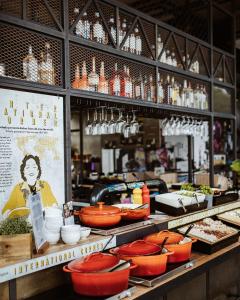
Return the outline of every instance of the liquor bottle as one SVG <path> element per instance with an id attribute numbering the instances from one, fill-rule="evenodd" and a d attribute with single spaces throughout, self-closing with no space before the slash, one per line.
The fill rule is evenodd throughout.
<path id="1" fill-rule="evenodd" d="M 119 75 L 117 63 L 115 63 L 115 69 L 113 73 L 112 77 L 110 81 L 110 94 L 114 96 L 120 96 L 121 83 L 120 82 L 120 75 Z"/>
<path id="2" fill-rule="evenodd" d="M 186 65 L 187 69 L 190 69 L 190 56 L 191 55 L 187 54 L 186 59 Z"/>
<path id="3" fill-rule="evenodd" d="M 109 26 L 111 34 L 115 43 L 116 43 L 116 32 L 115 19 L 113 15 L 111 15 L 109 21 Z"/>
<path id="4" fill-rule="evenodd" d="M 38 64 L 37 60 L 34 56 L 33 52 L 32 51 L 32 47 L 33 46 L 29 45 L 28 54 L 23 60 L 23 75 L 26 80 L 37 82 L 38 80 Z"/>
<path id="5" fill-rule="evenodd" d="M 87 90 L 88 92 L 89 88 L 88 79 L 87 75 L 86 62 L 87 61 L 83 61 L 82 70 L 82 75 L 79 81 L 79 84 L 78 88 L 82 90 Z"/>
<path id="6" fill-rule="evenodd" d="M 55 72 L 54 68 L 53 59 L 50 53 L 49 54 L 50 45 L 51 44 L 47 43 L 45 45 L 45 52 L 42 57 L 39 68 L 39 78 L 41 83 L 49 84 L 54 85 L 55 83 Z"/>
<path id="7" fill-rule="evenodd" d="M 182 94 L 182 106 L 187 107 L 189 102 L 189 96 L 188 91 L 187 80 L 184 80 Z"/>
<path id="8" fill-rule="evenodd" d="M 143 94 L 144 90 L 143 85 L 143 80 L 141 72 L 138 78 L 138 79 L 135 80 L 134 85 L 134 98 L 138 99 L 142 99 L 144 98 Z"/>
<path id="9" fill-rule="evenodd" d="M 100 70 L 99 84 L 98 87 L 98 91 L 99 93 L 103 93 L 107 94 L 109 93 L 108 88 L 108 82 L 105 77 L 104 63 L 102 60 Z"/>
<path id="10" fill-rule="evenodd" d="M 204 85 L 202 88 L 202 95 L 203 93 L 202 100 L 203 98 L 202 103 L 203 103 L 202 106 L 203 108 L 202 109 L 208 110 L 208 95 L 206 89 L 206 88 Z"/>
<path id="11" fill-rule="evenodd" d="M 125 64 L 124 66 L 122 74 L 121 72 L 120 81 L 120 95 L 123 97 L 129 97 L 127 96 L 128 92 L 128 83 L 127 68 Z"/>
<path id="12" fill-rule="evenodd" d="M 157 41 L 157 58 L 158 58 L 163 48 L 163 43 L 161 39 L 161 36 L 162 35 L 158 34 Z"/>
<path id="13" fill-rule="evenodd" d="M 138 24 L 135 28 L 135 36 L 136 46 L 135 44 L 136 53 L 137 55 L 141 55 L 142 53 L 142 39 L 139 31 Z"/>
<path id="14" fill-rule="evenodd" d="M 178 84 L 179 88 L 179 96 L 177 100 L 177 106 L 183 106 L 183 92 L 181 84 Z"/>
<path id="15" fill-rule="evenodd" d="M 199 86 L 197 83 L 196 87 L 193 92 L 194 104 L 194 106 L 193 107 L 197 109 L 200 109 L 201 107 L 201 96 L 199 92 Z"/>
<path id="16" fill-rule="evenodd" d="M 93 25 L 93 40 L 99 43 L 104 43 L 105 33 L 103 28 L 102 21 L 101 21 L 99 12 L 95 12 L 95 21 Z"/>
<path id="17" fill-rule="evenodd" d="M 76 64 L 75 75 L 74 81 L 72 83 L 72 88 L 77 89 L 79 88 L 80 75 L 80 71 L 79 64 Z"/>
<path id="18" fill-rule="evenodd" d="M 161 78 L 160 77 L 160 73 L 158 73 L 158 79 L 157 77 L 158 81 L 158 90 L 157 103 L 163 103 L 164 97 L 163 82 Z"/>
<path id="19" fill-rule="evenodd" d="M 82 19 L 80 17 L 80 19 L 77 23 L 75 27 L 75 34 L 82 37 L 84 36 L 84 24 Z M 75 18 L 76 19 L 79 14 L 79 8 L 74 8 L 74 12 Z"/>
<path id="20" fill-rule="evenodd" d="M 127 25 L 126 23 L 126 19 L 123 19 L 123 21 L 120 27 L 119 34 L 119 44 L 120 46 L 126 34 Z"/>
<path id="21" fill-rule="evenodd" d="M 193 108 L 194 106 L 194 96 L 193 91 L 190 80 L 188 86 L 189 100 L 189 107 Z"/>
<path id="22" fill-rule="evenodd" d="M 83 38 L 87 39 L 91 39 L 91 24 L 89 20 L 88 21 L 88 17 L 87 12 L 84 12 L 82 18 L 83 26 L 84 24 Z"/>
<path id="23" fill-rule="evenodd" d="M 167 50 L 166 53 L 166 62 L 168 65 L 172 65 L 172 59 L 171 54 L 169 50 Z"/>
<path id="24" fill-rule="evenodd" d="M 128 35 L 125 42 L 123 46 L 123 50 L 128 52 L 129 50 L 130 52 L 130 36 Z M 131 23 L 130 23 L 128 27 L 131 27 Z"/>
<path id="25" fill-rule="evenodd" d="M 150 98 L 152 102 L 155 102 L 156 100 L 156 86 L 155 86 L 153 81 L 153 77 L 151 74 L 149 77 L 150 94 Z"/>
<path id="26" fill-rule="evenodd" d="M 132 79 L 130 75 L 130 70 L 128 66 L 126 69 L 126 74 L 127 76 L 126 81 L 127 83 L 126 96 L 130 98 L 133 98 L 133 86 Z"/>
<path id="27" fill-rule="evenodd" d="M 129 41 L 129 51 L 130 53 L 134 53 L 135 55 L 136 51 L 136 41 L 135 32 L 133 32 L 130 34 Z"/>
<path id="28" fill-rule="evenodd" d="M 99 76 L 96 72 L 95 56 L 94 58 L 93 56 L 92 61 L 92 70 L 88 77 L 89 92 L 90 91 L 96 92 L 98 90 L 99 80 Z"/>
<path id="29" fill-rule="evenodd" d="M 196 59 L 194 63 L 194 72 L 198 74 L 199 74 L 199 61 Z"/>
<path id="30" fill-rule="evenodd" d="M 174 105 L 178 105 L 179 101 L 179 86 L 177 82 L 176 83 L 174 78 L 173 76 L 171 81 L 172 89 L 172 104 Z"/>
<path id="31" fill-rule="evenodd" d="M 177 67 L 177 60 L 174 52 L 172 51 L 171 57 L 172 59 L 172 66 Z"/>
<path id="32" fill-rule="evenodd" d="M 163 50 L 160 61 L 162 63 L 167 63 L 166 51 L 164 50 Z"/>
<path id="33" fill-rule="evenodd" d="M 172 102 L 172 94 L 173 90 L 170 80 L 170 76 L 168 75 L 164 84 L 164 101 L 166 104 L 170 104 L 171 106 Z"/>
<path id="34" fill-rule="evenodd" d="M 147 77 L 145 74 L 144 79 L 144 100 L 151 101 L 151 94 L 150 87 L 149 83 L 147 79 Z"/>

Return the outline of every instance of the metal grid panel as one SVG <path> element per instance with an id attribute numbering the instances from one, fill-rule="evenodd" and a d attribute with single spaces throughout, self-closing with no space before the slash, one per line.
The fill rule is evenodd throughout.
<path id="1" fill-rule="evenodd" d="M 223 55 L 215 51 L 213 53 L 213 57 L 214 73 L 214 78 L 222 82 L 224 81 L 224 66 Z"/>
<path id="2" fill-rule="evenodd" d="M 90 82 L 90 72 L 92 72 L 93 61 L 92 60 L 95 56 L 96 66 L 96 72 L 99 76 L 100 72 L 101 63 L 104 62 L 104 67 L 106 83 L 104 90 L 106 94 L 131 98 L 135 98 L 144 99 L 150 101 L 155 101 L 156 95 L 156 89 L 155 85 L 156 81 L 155 74 L 155 68 L 138 63 L 105 54 L 98 51 L 91 50 L 74 44 L 70 44 L 70 57 L 71 77 L 72 87 L 87 90 L 93 90 L 89 88 Z M 115 74 L 119 76 L 121 83 L 120 94 L 114 94 L 113 89 L 113 84 L 112 80 Z M 76 76 L 77 64 L 80 68 L 80 79 L 82 79 L 83 62 L 86 63 L 87 78 L 88 80 L 84 82 L 80 80 L 80 84 L 78 86 L 78 75 Z M 126 78 L 126 72 L 124 72 L 125 65 L 129 70 L 129 76 L 132 83 L 126 94 L 124 88 L 124 78 Z M 100 84 L 96 82 L 95 91 L 100 92 L 104 92 L 100 88 Z M 138 83 L 142 81 L 141 91 L 137 90 Z M 115 65 L 117 62 L 117 72 L 115 72 Z"/>
<path id="3" fill-rule="evenodd" d="M 2 12 L 13 16 L 20 17 L 22 16 L 22 0 L 11 1 L 7 0 L 1 0 L 0 3 L 0 12 Z"/>
<path id="4" fill-rule="evenodd" d="M 69 9 L 69 26 L 71 26 L 75 20 L 77 14 L 75 13 L 75 9 L 78 9 L 80 13 L 82 11 L 85 5 L 88 1 L 86 0 L 70 0 L 68 1 Z"/>
<path id="5" fill-rule="evenodd" d="M 28 20 L 36 22 L 53 28 L 59 30 L 59 28 L 54 18 L 62 25 L 62 12 L 61 1 L 55 0 L 28 0 L 27 3 L 27 10 L 26 14 Z"/>
<path id="6" fill-rule="evenodd" d="M 225 82 L 232 84 L 234 84 L 234 62 L 233 58 L 229 57 L 226 57 L 225 55 Z"/>
<path id="7" fill-rule="evenodd" d="M 102 3 L 103 2 L 93 1 L 85 3 L 84 1 L 80 3 L 75 1 L 70 1 L 70 24 L 74 34 L 82 38 L 100 43 L 105 45 L 112 46 L 116 43 L 116 22 L 115 9 L 113 6 Z M 109 32 L 110 32 L 113 37 L 113 41 L 111 38 Z M 111 27 L 113 27 L 113 31 L 111 31 Z M 84 5 L 87 4 L 87 6 Z"/>
<path id="8" fill-rule="evenodd" d="M 164 104 L 180 106 L 187 107 L 204 110 L 209 110 L 209 105 L 210 85 L 204 82 L 197 80 L 186 78 L 188 77 L 179 76 L 174 73 L 166 72 L 159 70 L 158 90 L 158 94 L 157 101 Z"/>
<path id="9" fill-rule="evenodd" d="M 27 30 L 20 29 L 16 27 L 0 23 L 0 61 L 1 65 L 0 74 L 4 75 L 3 69 L 5 69 L 5 76 L 20 79 L 30 80 L 30 81 L 55 85 L 62 86 L 62 76 L 63 72 L 62 67 L 62 44 L 59 40 L 40 35 L 41 34 L 34 34 Z M 51 67 L 50 56 L 47 61 L 45 60 L 46 56 L 43 57 L 44 61 L 41 58 L 41 52 L 46 55 L 46 46 L 49 47 L 48 51 L 53 60 L 53 65 L 54 71 Z M 23 60 L 28 56 L 29 46 L 32 46 L 32 52 L 36 60 L 32 59 L 30 64 L 27 64 L 27 60 Z"/>

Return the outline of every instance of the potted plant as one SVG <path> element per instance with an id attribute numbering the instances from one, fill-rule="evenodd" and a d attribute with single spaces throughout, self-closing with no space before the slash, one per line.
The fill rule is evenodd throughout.
<path id="1" fill-rule="evenodd" d="M 4 263 L 13 261 L 11 260 L 30 259 L 32 256 L 32 228 L 30 224 L 26 219 L 27 218 L 20 217 L 16 218 L 9 218 L 4 220 L 0 222 L 0 262 Z"/>
<path id="2" fill-rule="evenodd" d="M 206 185 L 201 185 L 200 188 L 200 192 L 205 195 L 205 200 L 209 201 L 208 202 L 208 208 L 211 208 L 213 205 L 213 191 L 210 186 Z"/>

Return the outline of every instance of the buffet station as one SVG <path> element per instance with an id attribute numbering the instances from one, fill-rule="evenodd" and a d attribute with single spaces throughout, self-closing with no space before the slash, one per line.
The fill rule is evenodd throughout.
<path id="1" fill-rule="evenodd" d="M 32 248 L 31 257 L 22 257 L 18 258 L 16 253 L 11 257 L 7 245 L 1 243 L 2 254 L 1 259 L 0 278 L 2 295 L 8 299 L 17 299 L 17 293 L 21 293 L 18 286 L 22 286 L 27 277 L 30 281 L 50 273 L 57 274 L 61 273 L 61 280 L 51 279 L 49 284 L 51 288 L 43 287 L 47 290 L 39 293 L 30 291 L 28 299 L 52 299 L 56 297 L 60 299 L 133 299 L 137 298 L 146 299 L 152 294 L 167 295 L 173 283 L 181 285 L 183 278 L 191 276 L 199 276 L 209 268 L 217 266 L 238 254 L 240 247 L 239 240 L 240 216 L 240 200 L 236 199 L 237 191 L 228 191 L 234 197 L 228 197 L 229 201 L 219 205 L 214 205 L 214 200 L 209 204 L 208 199 L 197 187 L 194 191 L 179 190 L 166 193 L 167 188 L 163 181 L 158 181 L 163 188 L 158 188 L 158 194 L 153 197 L 151 189 L 151 181 L 148 189 L 147 182 L 137 182 L 128 184 L 134 194 L 135 189 L 141 190 L 142 196 L 138 203 L 118 203 L 110 204 L 111 195 L 123 190 L 123 186 L 109 185 L 100 196 L 94 189 L 88 205 L 75 202 L 67 216 L 58 208 L 45 209 L 43 221 L 44 230 L 47 247 L 40 252 L 36 253 L 36 247 Z M 15 295 L 8 289 L 15 285 Z M 92 199 L 98 199 L 92 204 Z M 67 225 L 70 219 L 73 223 Z M 9 252 L 4 257 L 4 251 Z"/>

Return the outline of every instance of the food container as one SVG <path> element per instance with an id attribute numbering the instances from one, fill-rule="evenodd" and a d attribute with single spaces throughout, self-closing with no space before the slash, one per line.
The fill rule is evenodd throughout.
<path id="1" fill-rule="evenodd" d="M 91 206 L 82 208 L 80 212 L 75 212 L 75 214 L 79 215 L 79 217 L 82 223 L 88 226 L 93 227 L 108 227 L 116 225 L 120 222 L 122 216 L 126 215 L 126 213 L 121 213 L 120 209 L 116 207 L 112 206 L 104 205 L 104 203 L 99 201 L 97 206 Z"/>
<path id="2" fill-rule="evenodd" d="M 127 220 L 137 220 L 145 218 L 147 216 L 148 210 L 147 208 L 137 208 L 142 205 L 137 204 L 115 204 L 117 205 L 113 205 L 113 206 L 120 208 L 122 213 L 123 212 L 127 214 L 123 216 L 122 215 L 122 219 Z"/>
<path id="3" fill-rule="evenodd" d="M 63 242 L 67 244 L 72 245 L 76 244 L 80 239 L 81 235 L 81 229 L 80 225 L 66 225 L 61 227 L 61 235 Z"/>
<path id="4" fill-rule="evenodd" d="M 154 233 L 149 235 L 144 238 L 145 241 L 156 244 L 161 245 L 166 237 L 168 237 L 168 238 L 165 244 L 177 244 L 183 239 L 183 235 L 179 234 L 180 233 L 173 232 L 166 230 L 164 230 L 157 233 Z"/>
<path id="5" fill-rule="evenodd" d="M 168 262 L 171 263 L 178 263 L 182 262 L 187 261 L 189 260 L 191 256 L 192 244 L 198 240 L 194 238 L 189 238 L 189 242 L 177 244 L 167 244 L 165 247 L 168 251 L 173 252 L 173 255 L 169 256 Z"/>
<path id="6" fill-rule="evenodd" d="M 131 276 L 152 276 L 159 275 L 165 272 L 168 258 L 168 256 L 173 254 L 173 252 L 169 252 L 161 254 L 161 247 L 157 245 L 153 244 L 140 240 L 132 243 L 121 246 L 110 250 L 110 253 L 117 255 L 120 259 L 129 260 L 131 259 L 132 261 L 137 267 L 131 270 Z"/>
<path id="7" fill-rule="evenodd" d="M 101 297 L 114 295 L 119 293 L 126 289 L 127 289 L 130 269 L 136 267 L 128 264 L 122 269 L 117 271 L 109 272 L 105 270 L 105 269 L 115 265 L 119 262 L 118 258 L 109 254 L 100 253 L 96 253 L 88 256 L 82 260 L 78 260 L 71 262 L 68 266 L 64 266 L 63 269 L 66 272 L 71 273 L 71 277 L 74 291 L 79 294 L 89 296 Z"/>

